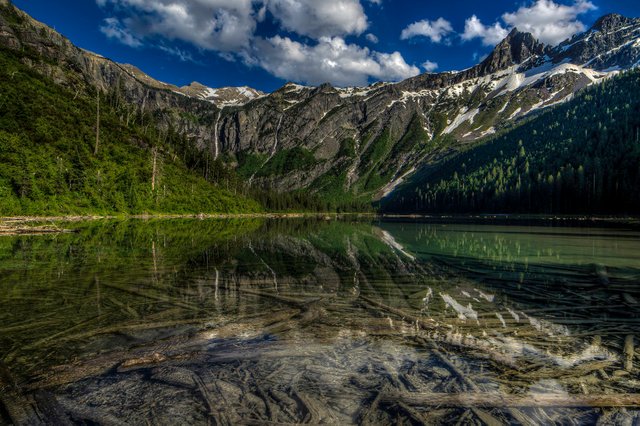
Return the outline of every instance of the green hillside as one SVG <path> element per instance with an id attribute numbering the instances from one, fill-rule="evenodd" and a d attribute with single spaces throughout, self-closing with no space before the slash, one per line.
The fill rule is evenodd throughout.
<path id="1" fill-rule="evenodd" d="M 383 210 L 393 212 L 452 213 L 576 213 L 611 214 L 640 213 L 640 70 L 635 70 L 588 89 L 568 103 L 548 111 L 510 131 L 439 164 L 424 169 L 410 182 L 382 203 Z"/>
<path id="2" fill-rule="evenodd" d="M 21 62 L 30 56 L 25 52 L 18 57 L 13 51 L 0 50 L 0 215 L 116 213 L 130 214 L 147 213 L 174 213 L 255 212 L 261 209 L 258 203 L 227 190 L 228 180 L 224 180 L 225 170 L 221 164 L 207 167 L 208 182 L 199 171 L 202 167 L 193 161 L 194 147 L 183 137 L 172 131 L 161 133 L 153 123 L 153 117 L 146 117 L 146 127 L 140 124 L 145 120 L 132 120 L 127 126 L 106 94 L 102 96 L 100 116 L 100 138 L 96 149 L 97 94 L 72 93 L 33 71 Z"/>

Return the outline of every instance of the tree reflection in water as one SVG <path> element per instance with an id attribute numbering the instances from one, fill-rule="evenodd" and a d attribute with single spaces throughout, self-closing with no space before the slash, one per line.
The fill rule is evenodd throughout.
<path id="1" fill-rule="evenodd" d="M 4 417 L 23 423 L 43 418 L 82 423 L 311 423 L 481 423 L 617 422 L 632 421 L 640 404 L 638 368 L 634 334 L 640 320 L 640 237 L 634 230 L 435 224 L 406 224 L 335 221 L 285 220 L 281 221 L 131 221 L 80 224 L 78 233 L 52 236 L 0 238 L 0 325 Z"/>

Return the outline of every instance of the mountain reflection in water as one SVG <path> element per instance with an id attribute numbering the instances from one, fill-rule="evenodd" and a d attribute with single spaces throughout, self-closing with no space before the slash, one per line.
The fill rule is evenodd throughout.
<path id="1" fill-rule="evenodd" d="M 610 229 L 298 220 L 206 221 L 167 220 L 163 221 L 115 221 L 74 224 L 75 235 L 0 237 L 0 380 L 4 421 L 34 422 L 43 417 L 59 422 L 111 424 L 364 423 L 551 423 L 632 422 L 639 419 L 640 385 L 635 331 L 640 323 L 640 232 L 621 228 Z"/>

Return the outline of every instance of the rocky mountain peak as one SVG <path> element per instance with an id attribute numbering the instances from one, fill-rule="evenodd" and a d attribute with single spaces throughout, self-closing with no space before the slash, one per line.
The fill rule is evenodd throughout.
<path id="1" fill-rule="evenodd" d="M 208 87 L 196 81 L 194 81 L 189 85 L 184 87 L 187 88 L 188 88 L 196 90 L 206 90 L 207 88 Z"/>
<path id="2" fill-rule="evenodd" d="M 609 14 L 598 19 L 591 29 L 560 44 L 554 51 L 554 62 L 569 61 L 598 70 L 616 69 L 623 69 L 640 65 L 640 19 L 628 18 L 618 14 Z"/>
<path id="3" fill-rule="evenodd" d="M 632 24 L 634 20 L 623 16 L 619 14 L 612 13 L 603 16 L 599 19 L 596 22 L 592 27 L 592 30 L 607 32 L 619 29 Z"/>
<path id="4" fill-rule="evenodd" d="M 505 69 L 511 66 L 520 64 L 530 58 L 543 55 L 548 51 L 548 47 L 539 41 L 530 33 L 521 32 L 515 27 L 504 40 L 498 44 L 492 52 L 479 66 L 483 75 L 490 74 L 500 70 Z"/>
<path id="5" fill-rule="evenodd" d="M 318 93 L 332 93 L 336 91 L 336 90 L 331 83 L 323 83 L 316 88 L 315 92 Z"/>

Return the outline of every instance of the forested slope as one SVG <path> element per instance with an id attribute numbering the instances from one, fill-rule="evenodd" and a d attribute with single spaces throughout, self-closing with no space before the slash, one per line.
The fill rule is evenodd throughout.
<path id="1" fill-rule="evenodd" d="M 524 124 L 483 144 L 462 153 L 440 164 L 426 168 L 416 175 L 414 179 L 383 202 L 383 210 L 392 212 L 451 213 L 576 213 L 611 214 L 640 213 L 640 71 L 633 70 L 587 90 L 568 103 L 546 112 Z"/>
<path id="2" fill-rule="evenodd" d="M 104 93 L 101 97 L 99 136 L 96 144 L 98 101 L 96 94 L 75 93 L 63 88 L 24 65 L 30 53 L 1 49 L 0 54 L 0 215 L 169 212 L 173 213 L 254 212 L 260 209 L 258 203 L 228 191 L 226 187 L 233 188 L 233 176 L 225 177 L 225 169 L 221 164 L 204 167 L 202 158 L 186 138 L 171 130 L 163 133 L 156 128 L 152 114 L 135 115 L 125 120 L 116 107 L 117 101 Z M 34 54 L 33 60 L 41 59 Z"/>

